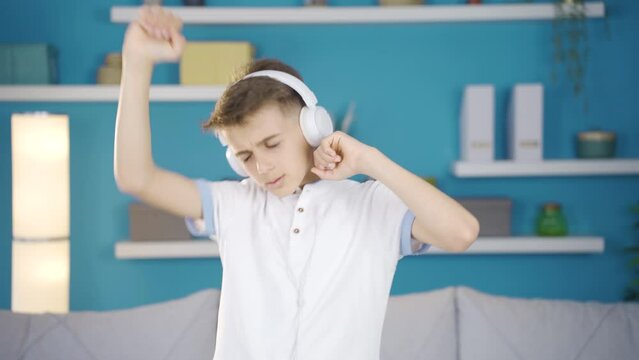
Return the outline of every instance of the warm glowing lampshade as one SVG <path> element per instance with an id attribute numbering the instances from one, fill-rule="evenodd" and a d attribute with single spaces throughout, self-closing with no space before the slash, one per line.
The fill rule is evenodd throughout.
<path id="1" fill-rule="evenodd" d="M 61 240 L 42 242 L 35 242 L 14 240 L 12 248 L 12 310 L 17 312 L 34 313 L 50 312 L 59 313 L 68 313 L 69 303 L 69 240 Z"/>
<path id="2" fill-rule="evenodd" d="M 14 238 L 64 238 L 69 236 L 69 150 L 68 117 L 64 115 L 56 115 L 44 113 L 12 114 L 12 157 L 13 191 L 13 230 Z"/>
<path id="3" fill-rule="evenodd" d="M 36 113 L 12 114 L 12 133 L 13 242 L 12 287 L 12 310 L 23 312 L 68 312 L 69 272 L 69 228 L 70 224 L 69 139 L 68 116 L 38 112 Z"/>

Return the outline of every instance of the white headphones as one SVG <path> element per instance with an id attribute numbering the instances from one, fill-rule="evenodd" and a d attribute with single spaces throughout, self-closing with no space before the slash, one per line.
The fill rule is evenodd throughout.
<path id="1" fill-rule="evenodd" d="M 299 122 L 302 132 L 308 144 L 314 147 L 318 147 L 322 139 L 333 132 L 333 124 L 329 114 L 323 107 L 317 105 L 318 101 L 314 94 L 301 80 L 294 76 L 284 72 L 272 70 L 264 70 L 248 74 L 239 81 L 254 77 L 268 77 L 276 80 L 288 86 L 297 92 L 302 98 L 305 104 L 300 111 Z M 241 163 L 228 147 L 228 146 L 220 134 L 218 137 L 223 146 L 227 147 L 226 153 L 226 157 L 232 169 L 239 175 L 243 177 L 248 177 Z"/>

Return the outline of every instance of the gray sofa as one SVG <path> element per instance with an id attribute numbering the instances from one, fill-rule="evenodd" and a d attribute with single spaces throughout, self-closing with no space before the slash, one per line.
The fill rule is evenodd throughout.
<path id="1" fill-rule="evenodd" d="M 380 351 L 382 360 L 448 359 L 484 359 L 488 360 L 513 359 L 639 359 L 639 305 L 623 303 L 606 304 L 602 303 L 510 298 L 485 294 L 466 287 L 451 287 L 440 290 L 390 297 Z M 45 314 L 31 315 L 0 311 L 0 360 L 62 359 L 66 360 L 87 359 L 181 359 L 213 359 L 219 290 L 206 289 L 180 299 L 123 310 L 103 312 L 74 312 L 64 315 Z"/>

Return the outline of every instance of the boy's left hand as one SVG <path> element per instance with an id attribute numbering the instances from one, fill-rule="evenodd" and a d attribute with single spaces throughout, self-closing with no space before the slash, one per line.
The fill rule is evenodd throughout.
<path id="1" fill-rule="evenodd" d="M 364 167 L 367 156 L 372 152 L 373 148 L 340 131 L 336 131 L 323 139 L 320 145 L 314 152 L 314 167 L 310 170 L 322 179 L 333 180 L 339 180 L 348 178 L 357 174 L 364 173 Z"/>

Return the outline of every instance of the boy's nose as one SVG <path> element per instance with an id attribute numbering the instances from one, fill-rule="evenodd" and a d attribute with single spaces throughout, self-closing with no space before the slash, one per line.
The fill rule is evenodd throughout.
<path id="1" fill-rule="evenodd" d="M 267 159 L 263 158 L 259 159 L 260 158 L 256 158 L 256 166 L 258 174 L 263 174 L 267 173 L 273 169 L 273 164 Z"/>

